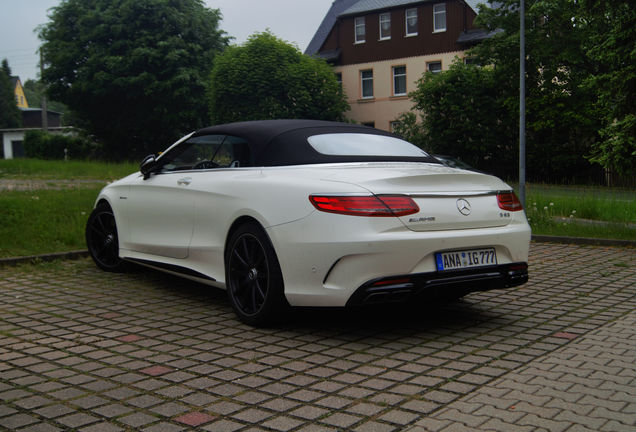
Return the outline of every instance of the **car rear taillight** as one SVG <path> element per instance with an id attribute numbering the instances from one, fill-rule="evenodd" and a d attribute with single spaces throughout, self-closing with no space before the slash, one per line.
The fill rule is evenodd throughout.
<path id="1" fill-rule="evenodd" d="M 419 212 L 419 208 L 415 202 L 409 197 L 401 195 L 383 195 L 361 196 L 330 196 L 310 195 L 309 199 L 316 209 L 321 211 L 347 215 L 361 216 L 380 217 L 402 216 L 412 214 Z"/>
<path id="2" fill-rule="evenodd" d="M 521 203 L 514 192 L 504 192 L 497 194 L 497 200 L 499 208 L 503 210 L 510 211 L 520 211 L 524 209 Z"/>

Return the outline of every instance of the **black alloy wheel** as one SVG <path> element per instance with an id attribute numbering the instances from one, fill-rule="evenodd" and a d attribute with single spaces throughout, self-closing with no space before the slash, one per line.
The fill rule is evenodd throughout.
<path id="1" fill-rule="evenodd" d="M 273 248 L 267 236 L 259 226 L 253 223 L 249 223 L 238 228 L 231 237 L 226 254 L 226 281 L 229 300 L 238 316 L 243 322 L 252 325 L 262 325 L 270 323 L 279 317 L 285 304 L 282 274 Z"/>
<path id="2" fill-rule="evenodd" d="M 88 219 L 85 233 L 87 246 L 90 254 L 97 266 L 104 270 L 114 272 L 120 272 L 125 270 L 125 263 L 119 256 L 119 248 L 116 221 L 111 207 L 105 203 L 99 203 L 92 212 Z"/>

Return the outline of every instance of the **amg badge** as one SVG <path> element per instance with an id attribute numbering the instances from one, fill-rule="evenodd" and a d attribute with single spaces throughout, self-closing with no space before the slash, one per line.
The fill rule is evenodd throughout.
<path id="1" fill-rule="evenodd" d="M 409 218 L 409 223 L 424 222 L 432 222 L 436 220 L 436 218 L 431 216 L 432 217 Z"/>

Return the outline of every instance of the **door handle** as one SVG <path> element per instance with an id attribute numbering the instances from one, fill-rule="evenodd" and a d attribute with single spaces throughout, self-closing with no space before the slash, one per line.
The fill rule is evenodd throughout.
<path id="1" fill-rule="evenodd" d="M 184 185 L 186 186 L 190 184 L 192 180 L 192 178 L 188 177 L 184 177 L 186 178 L 182 178 L 178 180 L 177 179 L 177 184 L 180 185 Z"/>

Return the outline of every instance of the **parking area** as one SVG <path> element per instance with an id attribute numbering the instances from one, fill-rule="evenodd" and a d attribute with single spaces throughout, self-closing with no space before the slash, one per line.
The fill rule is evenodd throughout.
<path id="1" fill-rule="evenodd" d="M 223 292 L 149 270 L 117 275 L 101 272 L 87 259 L 0 269 L 0 429 L 24 431 L 108 431 L 131 430 L 158 431 L 202 430 L 215 431 L 472 431 L 476 430 L 525 431 L 634 431 L 636 419 L 636 250 L 625 248 L 532 243 L 529 283 L 519 288 L 474 294 L 447 305 L 413 305 L 407 310 L 389 307 L 366 310 L 295 310 L 287 320 L 276 328 L 256 329 L 237 322 Z"/>

